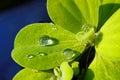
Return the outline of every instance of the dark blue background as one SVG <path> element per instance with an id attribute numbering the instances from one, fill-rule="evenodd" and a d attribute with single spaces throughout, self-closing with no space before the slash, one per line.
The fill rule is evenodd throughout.
<path id="1" fill-rule="evenodd" d="M 14 46 L 13 47 L 14 43 L 14 40 L 16 35 L 21 28 L 29 24 L 37 22 L 49 22 L 50 20 L 47 13 L 46 6 L 46 0 L 31 0 L 33 1 L 29 1 L 25 3 L 23 3 L 18 5 L 3 11 L 0 11 L 0 80 L 12 80 L 13 76 L 22 68 L 12 60 L 11 56 L 11 52 Z"/>

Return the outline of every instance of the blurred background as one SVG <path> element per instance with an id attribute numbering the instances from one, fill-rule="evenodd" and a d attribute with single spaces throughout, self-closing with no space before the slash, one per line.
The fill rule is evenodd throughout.
<path id="1" fill-rule="evenodd" d="M 46 6 L 46 0 L 0 0 L 0 80 L 12 80 L 12 79 L 17 72 L 22 68 L 12 60 L 11 56 L 11 52 L 14 46 L 13 46 L 14 44 L 14 40 L 16 35 L 20 29 L 29 24 L 39 22 L 50 22 L 50 19 L 47 13 Z"/>

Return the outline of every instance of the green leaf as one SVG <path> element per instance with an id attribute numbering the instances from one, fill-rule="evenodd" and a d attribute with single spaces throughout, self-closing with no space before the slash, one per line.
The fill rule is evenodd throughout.
<path id="1" fill-rule="evenodd" d="M 79 75 L 80 71 L 79 64 L 79 62 L 75 61 L 74 62 L 73 61 L 71 65 L 73 70 L 74 76 L 75 76 Z"/>
<path id="2" fill-rule="evenodd" d="M 120 8 L 120 0 L 101 0 L 101 3 L 99 11 L 99 18 L 98 31 L 110 17 L 110 15 L 111 17 L 113 13 Z"/>
<path id="3" fill-rule="evenodd" d="M 96 42 L 98 43 L 96 47 L 96 49 L 97 53 L 101 54 L 103 56 L 108 58 L 112 60 L 120 60 L 120 18 L 119 20 L 120 16 L 120 9 L 116 11 L 110 18 L 103 26 L 100 31 L 100 34 L 101 32 L 102 36 L 99 36 L 98 37 L 96 41 L 98 40 L 100 42 Z M 100 38 L 100 37 L 101 37 L 101 41 Z"/>
<path id="4" fill-rule="evenodd" d="M 15 61 L 19 64 L 24 67 L 26 67 L 39 70 L 44 70 L 54 68 L 57 66 L 58 66 L 64 61 L 68 61 L 73 59 L 80 55 L 80 54 L 84 49 L 84 45 L 77 40 L 74 34 L 66 30 L 59 26 L 50 23 L 46 23 L 40 24 L 41 23 L 37 23 L 29 25 L 24 28 L 17 34 L 14 45 L 14 50 L 12 52 L 12 56 Z M 70 55 L 69 53 L 70 51 Z"/>
<path id="5" fill-rule="evenodd" d="M 71 80 L 73 76 L 73 70 L 68 63 L 69 62 L 62 62 L 62 65 L 61 63 L 60 68 L 56 67 L 55 69 L 54 67 L 54 73 L 57 79 L 58 80 Z"/>
<path id="6" fill-rule="evenodd" d="M 119 80 L 120 72 L 120 61 L 113 61 L 103 57 L 101 55 L 97 54 L 96 54 L 95 58 L 89 67 L 89 68 L 86 73 L 85 78 L 84 80 Z"/>
<path id="7" fill-rule="evenodd" d="M 119 37 L 120 31 L 120 25 L 119 21 L 120 23 L 119 17 L 120 19 L 120 9 L 118 9 L 110 18 L 103 26 L 101 29 L 97 39 L 98 41 L 96 47 L 96 54 L 95 58 L 91 64 L 86 74 L 85 79 L 86 80 L 119 80 L 120 72 L 120 41 L 119 43 L 120 39 L 120 35 Z"/>
<path id="8" fill-rule="evenodd" d="M 30 69 L 28 68 L 26 68 L 24 69 L 23 69 L 19 72 L 17 73 L 13 79 L 14 80 L 50 80 L 50 79 L 53 75 L 52 71 L 40 71 L 36 72 L 38 71 Z"/>
<path id="9" fill-rule="evenodd" d="M 62 76 L 60 80 L 71 80 L 73 76 L 73 71 L 69 64 L 67 63 L 69 62 L 64 62 L 60 65 L 60 69 L 62 73 Z"/>
<path id="10" fill-rule="evenodd" d="M 98 17 L 99 1 L 97 0 L 48 0 L 47 3 L 48 12 L 50 16 L 50 17 L 53 21 L 54 22 L 59 25 L 70 31 L 74 33 L 76 33 L 80 31 L 82 26 L 88 24 L 92 25 L 93 26 L 97 26 L 98 21 Z"/>

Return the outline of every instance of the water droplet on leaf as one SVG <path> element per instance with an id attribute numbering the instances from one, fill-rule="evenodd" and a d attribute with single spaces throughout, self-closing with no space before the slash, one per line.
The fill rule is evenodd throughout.
<path id="1" fill-rule="evenodd" d="M 26 56 L 28 57 L 27 58 L 31 59 L 35 57 L 35 55 L 30 54 Z"/>
<path id="2" fill-rule="evenodd" d="M 75 57 L 76 56 L 76 52 L 73 50 L 69 49 L 65 49 L 63 52 L 63 56 L 64 55 L 66 59 L 71 59 Z"/>
<path id="3" fill-rule="evenodd" d="M 82 31 L 87 32 L 88 32 L 94 27 L 89 24 L 84 24 L 82 27 Z"/>
<path id="4" fill-rule="evenodd" d="M 45 35 L 46 36 L 42 36 L 40 39 L 40 45 L 43 46 L 52 46 L 58 44 L 58 40 L 54 38 L 50 38 L 49 36 Z"/>
<path id="5" fill-rule="evenodd" d="M 52 30 L 56 31 L 58 29 L 55 27 L 53 27 Z"/>
<path id="6" fill-rule="evenodd" d="M 47 54 L 43 52 L 40 52 L 36 55 L 41 56 L 46 56 Z"/>
<path id="7" fill-rule="evenodd" d="M 41 72 L 38 70 L 34 70 L 35 73 Z"/>
<path id="8" fill-rule="evenodd" d="M 85 42 L 86 40 L 87 42 L 86 43 L 90 41 L 91 42 L 94 38 L 94 27 L 90 25 L 86 25 L 88 24 L 84 25 L 83 25 L 80 32 L 77 33 L 76 37 L 77 39 Z"/>

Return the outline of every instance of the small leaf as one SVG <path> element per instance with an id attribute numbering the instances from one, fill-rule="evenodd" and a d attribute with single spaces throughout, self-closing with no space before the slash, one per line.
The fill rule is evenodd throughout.
<path id="1" fill-rule="evenodd" d="M 56 25 L 52 25 L 48 23 L 42 23 L 44 24 L 36 23 L 34 24 L 29 25 L 24 28 L 17 34 L 14 45 L 14 50 L 12 52 L 12 56 L 15 61 L 19 64 L 24 67 L 26 67 L 39 70 L 44 70 L 54 68 L 59 65 L 64 61 L 68 61 L 70 60 L 66 59 L 66 56 L 64 56 L 64 50 L 69 48 L 70 49 L 76 52 L 74 58 L 72 58 L 72 60 L 78 56 L 80 55 L 80 54 L 84 49 L 84 45 L 77 40 L 74 34 L 66 30 L 61 27 Z M 55 28 L 57 29 L 52 29 Z"/>
<path id="2" fill-rule="evenodd" d="M 50 80 L 51 76 L 53 76 L 53 75 L 52 71 L 40 71 L 36 72 L 36 70 L 28 69 L 30 68 L 27 68 L 23 69 L 19 72 L 17 73 L 13 79 L 14 80 Z"/>
<path id="3" fill-rule="evenodd" d="M 73 70 L 68 63 L 69 62 L 62 62 L 62 65 L 61 63 L 60 68 L 56 67 L 55 69 L 54 67 L 54 73 L 57 78 L 57 80 L 71 80 L 73 76 Z"/>
<path id="4" fill-rule="evenodd" d="M 54 71 L 53 69 L 55 76 L 58 78 L 56 79 L 60 79 L 60 78 L 62 74 L 61 70 L 57 67 L 55 69 L 54 67 Z"/>
<path id="5" fill-rule="evenodd" d="M 61 79 L 59 80 L 71 80 L 73 76 L 73 71 L 71 67 L 69 66 L 68 62 L 64 62 L 60 65 L 60 69 L 62 73 Z"/>
<path id="6" fill-rule="evenodd" d="M 90 24 L 90 25 L 98 27 L 97 26 L 98 21 L 98 17 L 99 1 L 97 0 L 48 0 L 47 3 L 48 12 L 50 16 L 50 17 L 53 21 L 55 23 L 74 33 L 76 33 L 80 31 L 82 26 L 86 24 Z"/>
<path id="7" fill-rule="evenodd" d="M 79 62 L 75 61 L 71 64 L 75 77 L 76 76 L 78 75 L 80 71 L 79 66 Z"/>

